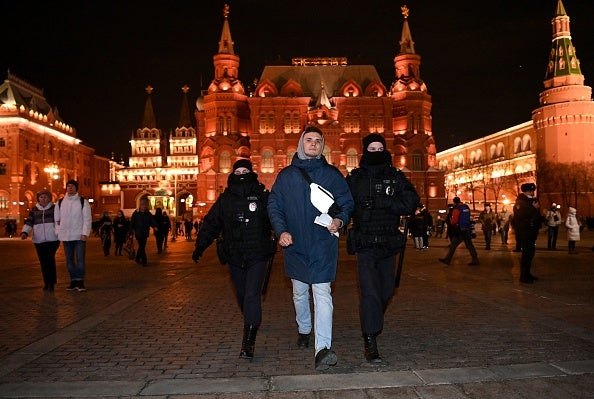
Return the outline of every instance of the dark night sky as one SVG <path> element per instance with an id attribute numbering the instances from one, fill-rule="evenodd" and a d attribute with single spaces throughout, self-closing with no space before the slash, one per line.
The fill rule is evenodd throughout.
<path id="1" fill-rule="evenodd" d="M 532 110 L 537 107 L 552 37 L 550 22 L 558 0 L 507 0 L 483 2 L 464 0 L 453 2 L 438 0 L 382 1 L 312 1 L 228 0 L 231 8 L 229 19 L 236 54 L 241 57 L 239 77 L 246 86 L 259 76 L 265 65 L 299 56 L 346 56 L 351 64 L 374 64 L 388 89 L 394 78 L 393 58 L 397 54 L 402 27 L 401 5 L 406 4 L 410 10 L 409 23 L 417 54 L 421 55 L 421 75 L 433 99 L 433 129 L 439 152 L 450 147 L 530 120 Z M 4 79 L 8 70 L 43 90 L 50 104 L 57 107 L 65 122 L 77 129 L 77 135 L 100 155 L 123 154 L 127 162 L 130 134 L 140 126 L 145 99 L 145 87 L 149 84 L 155 88 L 152 96 L 158 127 L 167 132 L 178 124 L 182 85 L 190 85 L 191 104 L 213 78 L 212 56 L 217 52 L 223 21 L 222 12 L 224 1 L 173 0 L 169 1 L 87 1 L 29 2 L 0 0 L 3 36 L 0 54 L 0 78 Z M 571 22 L 572 37 L 587 85 L 592 86 L 594 77 L 594 38 L 591 21 L 594 16 L 594 0 L 563 0 Z"/>

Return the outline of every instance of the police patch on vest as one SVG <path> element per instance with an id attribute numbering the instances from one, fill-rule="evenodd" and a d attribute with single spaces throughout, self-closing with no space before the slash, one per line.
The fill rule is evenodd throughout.
<path id="1" fill-rule="evenodd" d="M 255 202 L 250 202 L 248 207 L 251 212 L 255 212 L 257 209 L 257 203 Z"/>

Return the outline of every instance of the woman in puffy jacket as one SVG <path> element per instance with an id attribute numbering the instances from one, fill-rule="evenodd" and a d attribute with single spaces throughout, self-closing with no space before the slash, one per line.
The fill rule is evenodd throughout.
<path id="1" fill-rule="evenodd" d="M 576 254 L 575 245 L 576 247 L 576 241 L 580 241 L 580 224 L 576 216 L 577 211 L 576 208 L 569 207 L 568 214 L 566 220 L 565 225 L 567 229 L 568 251 L 569 254 Z"/>
<path id="2" fill-rule="evenodd" d="M 54 292 L 54 287 L 57 282 L 56 263 L 55 256 L 60 242 L 56 234 L 56 223 L 54 219 L 54 214 L 55 204 L 51 203 L 52 195 L 48 190 L 41 190 L 36 194 L 37 202 L 36 206 L 30 211 L 29 215 L 25 221 L 21 234 L 22 241 L 27 238 L 29 234 L 32 234 L 32 239 L 41 265 L 41 269 L 44 282 L 44 291 Z"/>

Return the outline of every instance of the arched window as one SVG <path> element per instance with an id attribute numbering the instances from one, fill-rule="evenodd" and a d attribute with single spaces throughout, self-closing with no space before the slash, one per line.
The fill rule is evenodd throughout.
<path id="1" fill-rule="evenodd" d="M 531 151 L 531 137 L 527 134 L 523 136 L 522 141 L 522 151 Z"/>
<path id="2" fill-rule="evenodd" d="M 231 164 L 231 157 L 229 152 L 227 151 L 222 151 L 219 155 L 219 171 L 222 173 L 229 173 L 231 170 L 232 165 Z"/>
<path id="3" fill-rule="evenodd" d="M 261 152 L 261 172 L 264 173 L 273 173 L 274 171 L 274 161 L 273 152 L 269 149 L 267 149 Z"/>
<path id="4" fill-rule="evenodd" d="M 346 168 L 348 172 L 357 167 L 358 163 L 358 155 L 356 150 L 351 148 L 351 149 L 347 150 L 346 157 Z"/>
<path id="5" fill-rule="evenodd" d="M 419 171 L 419 170 L 423 170 L 423 160 L 421 151 L 417 150 L 415 150 L 412 154 L 412 170 Z"/>
<path id="6" fill-rule="evenodd" d="M 295 153 L 297 152 L 296 149 L 292 148 L 288 149 L 287 148 L 287 152 L 286 165 L 290 165 L 294 156 Z"/>
<path id="7" fill-rule="evenodd" d="M 517 154 L 521 152 L 522 150 L 522 142 L 520 138 L 518 137 L 517 136 L 514 140 L 514 153 Z"/>
<path id="8" fill-rule="evenodd" d="M 501 142 L 500 141 L 497 145 L 497 156 L 500 157 L 504 157 L 505 155 L 505 148 L 503 143 Z"/>

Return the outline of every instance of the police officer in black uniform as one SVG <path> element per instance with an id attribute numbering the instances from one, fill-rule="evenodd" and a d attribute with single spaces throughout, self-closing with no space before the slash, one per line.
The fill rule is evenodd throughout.
<path id="1" fill-rule="evenodd" d="M 374 365 L 382 362 L 377 346 L 376 338 L 382 331 L 384 324 L 384 314 L 395 289 L 395 257 L 403 248 L 407 240 L 399 229 L 401 216 L 413 214 L 419 202 L 419 197 L 414 187 L 401 171 L 392 166 L 391 155 L 387 149 L 385 140 L 380 134 L 371 134 L 363 138 L 363 154 L 360 161 L 360 167 L 353 170 L 346 178 L 355 202 L 355 209 L 352 215 L 352 228 L 348 231 L 347 244 L 349 253 L 356 253 L 360 294 L 360 316 L 366 360 Z"/>
<path id="2" fill-rule="evenodd" d="M 529 284 L 539 279 L 531 273 L 531 267 L 533 259 L 535 255 L 535 244 L 542 221 L 542 217 L 540 213 L 540 204 L 538 198 L 535 197 L 536 185 L 533 183 L 525 183 L 521 185 L 521 193 L 517 196 L 514 208 L 514 226 L 516 235 L 516 239 L 520 244 L 522 253 L 521 260 L 521 266 L 520 282 Z"/>
<path id="3" fill-rule="evenodd" d="M 204 218 L 203 223 L 198 233 L 192 259 L 197 262 L 206 248 L 216 239 L 222 239 L 217 245 L 217 250 L 221 263 L 227 263 L 230 276 L 238 303 L 244 317 L 244 329 L 242 347 L 240 353 L 240 358 L 253 359 L 256 336 L 262 317 L 261 291 L 266 271 L 266 265 L 276 248 L 267 212 L 268 192 L 258 180 L 257 174 L 253 172 L 251 161 L 241 158 L 233 166 L 233 173 L 229 175 L 227 187 Z"/>

